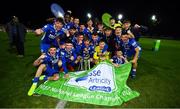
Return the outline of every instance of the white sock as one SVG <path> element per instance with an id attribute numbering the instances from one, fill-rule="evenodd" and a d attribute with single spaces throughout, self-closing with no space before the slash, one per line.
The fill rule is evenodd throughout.
<path id="1" fill-rule="evenodd" d="M 133 69 L 134 72 L 136 72 L 136 69 Z"/>

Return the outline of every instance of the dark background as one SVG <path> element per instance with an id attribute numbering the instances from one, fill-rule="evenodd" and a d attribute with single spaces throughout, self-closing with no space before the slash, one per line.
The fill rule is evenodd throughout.
<path id="1" fill-rule="evenodd" d="M 124 14 L 124 19 L 130 19 L 134 25 L 136 23 L 144 25 L 154 29 L 154 33 L 153 34 L 161 36 L 166 36 L 170 37 L 179 38 L 179 8 L 178 1 L 172 1 L 144 0 L 146 1 L 135 0 L 129 1 L 131 0 L 116 0 L 85 0 L 81 1 L 79 0 L 46 0 L 38 1 L 34 0 L 14 1 L 7 0 L 2 2 L 0 5 L 0 24 L 4 24 L 8 22 L 10 20 L 11 16 L 15 15 L 19 17 L 20 21 L 26 25 L 28 27 L 34 29 L 40 27 L 42 27 L 47 22 L 45 20 L 50 17 L 54 17 L 52 13 L 51 12 L 50 7 L 52 3 L 57 3 L 65 10 L 63 11 L 70 10 L 72 11 L 73 16 L 79 17 L 81 21 L 86 21 L 87 17 L 86 16 L 87 12 L 91 13 L 93 17 L 97 17 L 101 19 L 102 14 L 106 12 L 110 13 L 111 15 L 115 17 L 120 13 Z M 152 26 L 150 18 L 153 14 L 157 15 L 158 21 L 159 22 L 156 26 Z"/>

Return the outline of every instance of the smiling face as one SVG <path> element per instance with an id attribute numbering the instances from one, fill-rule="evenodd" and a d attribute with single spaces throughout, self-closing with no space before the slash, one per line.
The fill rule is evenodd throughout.
<path id="1" fill-rule="evenodd" d="M 65 47 L 67 51 L 70 51 L 73 47 L 72 43 L 66 43 Z"/>
<path id="2" fill-rule="evenodd" d="M 115 19 L 110 19 L 110 25 L 115 25 Z"/>
<path id="3" fill-rule="evenodd" d="M 105 42 L 101 42 L 100 41 L 99 46 L 101 50 L 104 48 L 105 45 Z"/>
<path id="4" fill-rule="evenodd" d="M 124 42 L 127 42 L 129 38 L 129 35 L 127 34 L 125 34 L 121 36 L 121 40 Z"/>
<path id="5" fill-rule="evenodd" d="M 63 25 L 63 23 L 58 21 L 55 21 L 54 23 L 56 30 L 58 30 L 62 29 Z"/>
<path id="6" fill-rule="evenodd" d="M 122 51 L 117 51 L 116 53 L 117 57 L 123 56 L 122 55 Z"/>
<path id="7" fill-rule="evenodd" d="M 84 42 L 85 46 L 89 46 L 90 42 L 89 40 L 85 40 Z"/>
<path id="8" fill-rule="evenodd" d="M 116 28 L 115 31 L 115 35 L 117 36 L 121 36 L 122 29 L 120 28 Z"/>
<path id="9" fill-rule="evenodd" d="M 129 22 L 127 22 L 123 24 L 123 28 L 128 29 L 131 25 L 131 23 Z"/>
<path id="10" fill-rule="evenodd" d="M 50 48 L 49 47 L 49 52 L 51 56 L 54 56 L 56 53 L 56 48 L 54 47 Z"/>
<path id="11" fill-rule="evenodd" d="M 82 35 L 78 35 L 78 41 L 83 41 L 84 36 Z"/>
<path id="12" fill-rule="evenodd" d="M 74 20 L 74 24 L 77 25 L 79 25 L 79 21 L 80 23 L 79 18 L 75 18 Z"/>
<path id="13" fill-rule="evenodd" d="M 93 21 L 92 20 L 88 20 L 87 23 L 88 27 L 92 27 L 93 23 Z"/>
<path id="14" fill-rule="evenodd" d="M 107 36 L 111 36 L 112 32 L 112 30 L 111 29 L 107 29 L 106 31 L 105 29 L 105 35 Z"/>
<path id="15" fill-rule="evenodd" d="M 98 35 L 94 35 L 93 33 L 92 37 L 93 41 L 99 40 L 98 39 Z"/>

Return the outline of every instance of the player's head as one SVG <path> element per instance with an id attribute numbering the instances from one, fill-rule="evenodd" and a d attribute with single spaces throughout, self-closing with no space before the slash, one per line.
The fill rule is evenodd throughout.
<path id="1" fill-rule="evenodd" d="M 121 50 L 117 50 L 116 53 L 117 56 L 119 57 L 123 55 L 122 51 Z"/>
<path id="2" fill-rule="evenodd" d="M 115 29 L 115 35 L 117 36 L 121 36 L 122 30 L 123 29 L 119 26 L 118 25 Z"/>
<path id="3" fill-rule="evenodd" d="M 110 27 L 106 27 L 105 30 L 105 35 L 107 36 L 111 36 L 112 32 L 112 29 Z"/>
<path id="4" fill-rule="evenodd" d="M 69 30 L 70 35 L 74 35 L 76 32 L 76 27 L 75 26 L 71 26 Z"/>
<path id="5" fill-rule="evenodd" d="M 97 40 L 98 39 L 98 35 L 96 31 L 95 30 L 92 34 L 92 40 Z"/>
<path id="6" fill-rule="evenodd" d="M 103 30 L 104 25 L 103 24 L 102 22 L 98 22 L 97 25 L 98 29 Z"/>
<path id="7" fill-rule="evenodd" d="M 84 37 L 84 35 L 81 31 L 77 36 L 77 40 L 79 41 L 83 41 Z"/>
<path id="8" fill-rule="evenodd" d="M 121 39 L 123 42 L 127 42 L 129 38 L 130 37 L 128 33 L 124 34 L 121 35 Z"/>
<path id="9" fill-rule="evenodd" d="M 64 24 L 64 22 L 62 18 L 56 18 L 54 21 L 55 28 L 58 30 L 62 29 L 62 28 Z"/>
<path id="10" fill-rule="evenodd" d="M 73 47 L 72 41 L 70 40 L 66 40 L 65 45 L 66 50 L 70 51 Z"/>
<path id="11" fill-rule="evenodd" d="M 92 19 L 88 19 L 87 21 L 87 25 L 90 26 L 94 25 L 93 24 L 93 23 Z"/>
<path id="12" fill-rule="evenodd" d="M 130 20 L 124 20 L 123 23 L 123 28 L 127 29 L 128 28 L 132 25 L 131 24 Z"/>
<path id="13" fill-rule="evenodd" d="M 54 56 L 56 54 L 56 50 L 57 50 L 55 46 L 51 45 L 48 51 L 51 56 Z"/>
<path id="14" fill-rule="evenodd" d="M 65 21 L 66 23 L 70 22 L 71 18 L 71 13 L 70 12 L 66 12 L 64 16 Z"/>
<path id="15" fill-rule="evenodd" d="M 65 42 L 63 41 L 60 42 L 60 47 L 61 49 L 65 49 Z"/>
<path id="16" fill-rule="evenodd" d="M 79 21 L 80 23 L 79 18 L 75 17 L 73 21 L 75 25 L 79 25 Z"/>
<path id="17" fill-rule="evenodd" d="M 110 25 L 115 25 L 115 21 L 116 21 L 114 17 L 111 17 L 110 20 Z"/>
<path id="18" fill-rule="evenodd" d="M 81 33 L 85 28 L 85 24 L 84 23 L 80 23 L 79 25 Z"/>
<path id="19" fill-rule="evenodd" d="M 102 39 L 99 43 L 99 46 L 102 51 L 103 47 L 104 49 L 105 43 Z"/>
<path id="20" fill-rule="evenodd" d="M 90 43 L 90 41 L 87 35 L 86 37 L 85 35 L 84 39 L 84 43 L 87 47 Z"/>

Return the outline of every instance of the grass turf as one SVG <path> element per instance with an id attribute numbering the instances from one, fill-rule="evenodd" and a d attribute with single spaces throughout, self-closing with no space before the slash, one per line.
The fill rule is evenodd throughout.
<path id="1" fill-rule="evenodd" d="M 132 89 L 136 90 L 142 94 L 138 97 L 120 106 L 114 106 L 114 108 L 139 108 L 137 107 L 146 108 L 165 108 L 169 107 L 171 108 L 176 107 L 180 107 L 180 89 L 179 85 L 180 75 L 180 57 L 179 59 L 180 51 L 180 41 L 168 40 L 161 40 L 160 50 L 157 52 L 152 52 L 152 47 L 155 39 L 141 38 L 140 43 L 142 47 L 143 51 L 139 60 L 139 65 L 137 71 L 137 75 L 136 79 L 132 80 L 133 79 L 128 79 L 127 83 Z M 0 107 L 8 108 L 12 107 L 21 108 L 54 108 L 58 101 L 58 99 L 46 96 L 30 96 L 32 97 L 27 96 L 27 92 L 31 85 L 31 80 L 34 76 L 36 68 L 32 66 L 33 61 L 40 55 L 39 45 L 40 37 L 35 37 L 32 33 L 28 33 L 26 37 L 25 48 L 25 58 L 18 58 L 15 53 L 8 52 L 8 38 L 6 33 L 0 32 L 0 83 L 1 90 L 0 91 Z M 89 107 L 94 108 L 107 108 L 107 106 L 102 106 L 87 104 L 72 102 L 67 102 L 65 107 L 70 108 L 85 108 Z"/>

